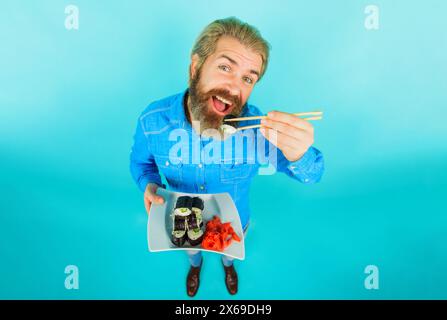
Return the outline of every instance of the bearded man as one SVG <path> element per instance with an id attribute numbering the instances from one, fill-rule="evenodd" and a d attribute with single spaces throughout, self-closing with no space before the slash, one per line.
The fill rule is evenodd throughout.
<path id="1" fill-rule="evenodd" d="M 148 215 L 152 204 L 162 204 L 164 199 L 156 193 L 158 187 L 166 188 L 161 179 L 161 173 L 166 179 L 170 190 L 187 193 L 218 193 L 227 192 L 232 198 L 238 210 L 244 232 L 248 229 L 250 216 L 249 203 L 249 190 L 252 178 L 258 173 L 260 166 L 259 161 L 253 161 L 256 157 L 248 146 L 243 152 L 225 149 L 221 144 L 225 143 L 225 137 L 218 134 L 224 118 L 229 115 L 237 117 L 259 116 L 263 114 L 258 108 L 248 103 L 252 90 L 265 74 L 269 57 L 269 45 L 256 28 L 236 18 L 232 17 L 214 21 L 205 28 L 196 40 L 191 53 L 191 62 L 189 70 L 189 88 L 179 93 L 152 103 L 143 111 L 138 120 L 130 160 L 131 173 L 140 190 L 144 193 L 144 203 Z M 261 128 L 256 128 L 253 135 L 246 135 L 246 144 L 252 145 L 262 138 L 268 145 L 265 152 L 270 156 L 275 155 L 273 163 L 275 169 L 302 183 L 309 184 L 320 181 L 324 168 L 322 153 L 313 146 L 314 138 L 314 129 L 310 122 L 287 113 L 278 111 L 270 111 L 265 119 L 261 120 Z M 187 275 L 186 287 L 188 296 L 194 296 L 198 291 L 203 258 L 200 250 L 187 251 L 191 266 Z M 230 294 L 235 294 L 238 290 L 238 278 L 232 258 L 222 255 L 225 284 Z M 172 132 L 182 130 L 197 143 L 186 144 L 182 155 L 171 152 L 177 141 L 172 139 Z M 225 150 L 225 152 L 214 152 L 212 161 L 206 161 L 203 150 Z M 202 151 L 198 161 L 190 160 L 197 146 Z M 251 125 L 257 122 L 241 121 L 240 126 Z M 234 136 L 244 135 L 243 131 L 238 131 Z"/>

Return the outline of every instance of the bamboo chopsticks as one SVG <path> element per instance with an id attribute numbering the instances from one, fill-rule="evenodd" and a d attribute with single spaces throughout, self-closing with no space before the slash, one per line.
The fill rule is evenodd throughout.
<path id="1" fill-rule="evenodd" d="M 306 112 L 296 113 L 291 114 L 299 117 L 304 116 L 311 116 L 313 117 L 301 118 L 304 120 L 312 121 L 317 120 L 321 120 L 322 118 L 323 112 L 321 111 L 314 111 L 310 112 Z M 247 117 L 233 118 L 223 120 L 226 122 L 244 121 L 251 120 L 255 120 L 267 118 L 267 116 L 252 116 L 251 117 Z M 262 126 L 259 124 L 257 125 L 253 125 L 241 127 L 240 127 L 235 130 L 239 131 L 247 129 L 258 128 Z"/>

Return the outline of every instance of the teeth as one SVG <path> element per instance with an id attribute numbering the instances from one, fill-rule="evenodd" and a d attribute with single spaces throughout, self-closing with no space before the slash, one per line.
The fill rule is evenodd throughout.
<path id="1" fill-rule="evenodd" d="M 231 106 L 231 102 L 226 100 L 223 98 L 219 96 L 216 96 L 216 98 L 226 104 L 227 104 Z"/>

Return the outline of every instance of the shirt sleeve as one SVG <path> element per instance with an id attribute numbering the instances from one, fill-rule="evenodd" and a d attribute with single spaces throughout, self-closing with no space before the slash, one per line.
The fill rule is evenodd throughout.
<path id="1" fill-rule="evenodd" d="M 277 155 L 277 171 L 284 173 L 290 177 L 295 179 L 303 183 L 308 184 L 316 183 L 320 181 L 322 177 L 324 170 L 324 161 L 323 154 L 315 147 L 311 146 L 299 160 L 292 162 L 288 161 L 280 150 L 278 150 Z"/>
<path id="2" fill-rule="evenodd" d="M 148 183 L 154 183 L 162 187 L 166 187 L 162 184 L 160 175 L 152 153 L 149 149 L 149 146 L 147 138 L 144 132 L 143 126 L 139 118 L 134 138 L 134 142 L 130 154 L 130 169 L 132 177 L 141 191 L 144 192 Z"/>

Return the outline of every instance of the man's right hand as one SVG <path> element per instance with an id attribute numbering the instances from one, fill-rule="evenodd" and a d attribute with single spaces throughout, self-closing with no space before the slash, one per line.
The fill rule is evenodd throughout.
<path id="1" fill-rule="evenodd" d="M 144 202 L 147 213 L 149 215 L 150 210 L 151 206 L 152 203 L 161 204 L 165 203 L 164 202 L 164 198 L 156 194 L 156 192 L 159 186 L 158 185 L 153 183 L 149 183 L 146 187 L 146 189 L 144 193 Z"/>

